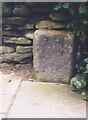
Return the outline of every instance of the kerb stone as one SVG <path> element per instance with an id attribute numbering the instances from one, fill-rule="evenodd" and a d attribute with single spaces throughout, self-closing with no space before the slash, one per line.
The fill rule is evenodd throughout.
<path id="1" fill-rule="evenodd" d="M 73 33 L 64 31 L 47 30 L 38 30 L 34 32 L 33 48 L 33 52 L 34 60 L 33 58 L 34 68 L 34 79 L 38 81 L 52 82 L 67 83 L 68 83 L 71 77 L 72 67 L 72 53 L 74 37 Z"/>

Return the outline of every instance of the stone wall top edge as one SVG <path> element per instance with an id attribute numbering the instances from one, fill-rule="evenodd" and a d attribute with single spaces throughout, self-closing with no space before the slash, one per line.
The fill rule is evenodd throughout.
<path id="1" fill-rule="evenodd" d="M 43 34 L 51 34 L 52 32 L 52 36 L 54 34 L 58 35 L 56 34 L 61 33 L 64 34 L 62 33 L 67 34 L 74 35 L 74 33 L 69 31 L 65 31 L 61 30 L 63 31 L 59 30 L 61 31 L 57 30 L 53 30 L 41 29 L 42 30 L 37 30 L 33 33 L 36 34 L 38 33 Z"/>

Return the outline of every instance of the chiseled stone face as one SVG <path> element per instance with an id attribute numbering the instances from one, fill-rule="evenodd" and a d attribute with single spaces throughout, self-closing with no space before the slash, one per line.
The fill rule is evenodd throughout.
<path id="1" fill-rule="evenodd" d="M 59 31 L 49 30 L 38 30 L 34 33 L 33 48 L 33 52 L 34 60 L 33 58 L 34 68 L 34 74 L 35 80 L 40 81 L 55 82 L 68 83 L 71 75 L 72 65 L 71 66 L 72 60 L 72 50 L 74 35 L 70 32 Z"/>

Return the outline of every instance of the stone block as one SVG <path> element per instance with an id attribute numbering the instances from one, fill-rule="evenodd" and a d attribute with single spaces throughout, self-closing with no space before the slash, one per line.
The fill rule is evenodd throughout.
<path id="1" fill-rule="evenodd" d="M 17 46 L 16 51 L 18 53 L 32 53 L 33 49 L 33 47 L 31 46 Z"/>
<path id="2" fill-rule="evenodd" d="M 17 44 L 30 45 L 32 42 L 26 38 L 22 37 L 10 37 L 12 38 L 8 38 L 6 39 L 5 37 L 4 42 L 4 43 L 11 44 Z"/>
<path id="3" fill-rule="evenodd" d="M 50 13 L 49 18 L 54 21 L 56 22 L 61 21 L 65 21 L 70 19 L 70 16 L 68 14 L 64 13 Z"/>
<path id="4" fill-rule="evenodd" d="M 44 21 L 39 21 L 36 25 L 35 27 L 38 29 L 58 29 L 66 27 L 63 25 L 65 24 L 60 23 L 57 23 L 49 20 L 42 20 Z"/>
<path id="5" fill-rule="evenodd" d="M 73 33 L 64 31 L 47 30 L 38 30 L 34 33 L 33 48 L 33 56 L 34 70 L 34 76 L 35 80 L 40 81 L 55 82 L 68 83 L 70 79 L 72 70 L 72 55 L 73 43 L 74 37 Z"/>
<path id="6" fill-rule="evenodd" d="M 32 57 L 32 53 L 19 54 L 17 53 L 9 53 L 5 54 L 2 54 L 0 57 L 0 62 L 19 62 L 25 59 L 30 57 L 31 58 Z"/>
<path id="7" fill-rule="evenodd" d="M 29 39 L 33 40 L 34 34 L 34 30 L 25 30 L 24 33 L 24 37 L 28 38 Z"/>
<path id="8" fill-rule="evenodd" d="M 11 53 L 15 51 L 16 50 L 12 47 L 6 46 L 0 46 L 0 54 Z"/>
<path id="9" fill-rule="evenodd" d="M 18 26 L 17 29 L 20 30 L 33 30 L 35 25 L 31 23 L 27 23 L 26 25 L 22 26 Z"/>

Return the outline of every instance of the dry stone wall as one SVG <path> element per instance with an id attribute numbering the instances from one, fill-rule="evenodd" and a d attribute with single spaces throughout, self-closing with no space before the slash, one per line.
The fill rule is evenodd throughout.
<path id="1" fill-rule="evenodd" d="M 63 13 L 63 14 L 60 12 L 58 13 L 53 10 L 53 3 L 45 3 L 39 2 L 41 3 L 33 2 L 35 3 L 26 2 L 22 3 L 17 2 L 7 3 L 3 2 L 5 3 L 2 3 L 2 43 L 0 46 L 0 62 L 7 62 L 12 63 L 10 62 L 19 63 L 28 63 L 32 60 L 33 56 L 33 42 L 34 32 L 37 30 L 43 29 L 54 30 L 58 31 L 59 30 L 63 30 L 65 26 L 65 24 L 70 18 L 68 14 L 67 13 Z"/>

